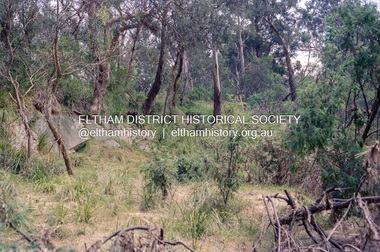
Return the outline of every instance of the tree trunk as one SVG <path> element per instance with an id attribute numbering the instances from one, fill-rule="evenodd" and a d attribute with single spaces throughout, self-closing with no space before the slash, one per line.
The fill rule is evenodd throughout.
<path id="1" fill-rule="evenodd" d="M 213 73 L 214 93 L 214 116 L 219 115 L 221 115 L 221 89 L 219 72 L 218 53 L 218 51 L 216 47 L 216 45 L 214 45 L 213 48 L 213 54 L 214 64 Z"/>
<path id="2" fill-rule="evenodd" d="M 239 72 L 237 74 L 237 95 L 241 103 L 243 101 L 242 96 L 241 87 L 244 81 L 245 73 L 245 64 L 244 51 L 244 47 L 242 38 L 241 25 L 240 17 L 238 15 L 238 28 L 239 46 L 239 50 L 240 68 Z"/>
<path id="3" fill-rule="evenodd" d="M 24 112 L 24 97 L 27 93 L 33 86 L 22 96 L 20 95 L 19 84 L 13 77 L 11 70 L 13 64 L 14 58 L 14 50 L 12 46 L 11 37 L 10 39 L 11 32 L 12 18 L 8 12 L 8 20 L 6 21 L 5 30 L 7 45 L 9 51 L 9 55 L 10 59 L 7 68 L 7 77 L 8 81 L 10 81 L 14 91 L 15 99 L 11 96 L 14 102 L 16 103 L 18 112 L 21 118 L 26 131 L 27 139 L 27 147 L 28 165 L 29 167 L 29 160 L 31 156 L 31 144 L 32 132 L 29 123 L 28 119 Z"/>
<path id="4" fill-rule="evenodd" d="M 240 73 L 241 78 L 243 78 L 245 74 L 245 66 L 244 51 L 244 47 L 242 37 L 241 28 L 241 24 L 240 17 L 238 17 L 238 29 L 239 43 L 240 65 Z"/>
<path id="5" fill-rule="evenodd" d="M 178 81 L 181 75 L 183 66 L 183 57 L 184 49 L 182 46 L 179 50 L 179 51 L 177 54 L 177 62 L 179 56 L 179 61 L 178 70 L 176 76 L 174 76 L 174 70 L 173 73 L 173 91 L 172 104 L 175 109 L 176 105 L 176 98 L 178 87 Z"/>
<path id="6" fill-rule="evenodd" d="M 94 92 L 94 93 L 91 105 L 90 110 L 93 115 L 98 115 L 100 114 L 103 107 L 104 99 L 109 80 L 110 72 L 110 63 L 108 58 L 105 62 L 100 62 L 98 66 L 98 70 Z"/>
<path id="7" fill-rule="evenodd" d="M 189 69 L 189 61 L 187 55 L 187 54 L 184 50 L 183 59 L 183 66 L 184 70 L 185 78 L 180 99 L 181 106 L 183 106 L 183 102 L 186 91 L 190 88 L 189 85 L 191 81 L 191 77 Z"/>
<path id="8" fill-rule="evenodd" d="M 45 105 L 44 111 L 46 120 L 51 131 L 52 132 L 56 142 L 57 142 L 61 153 L 64 159 L 65 164 L 67 171 L 70 176 L 74 176 L 71 165 L 70 159 L 66 148 L 65 143 L 56 127 L 55 126 L 52 119 L 51 105 L 52 97 L 54 94 L 47 92 L 47 101 Z"/>
<path id="9" fill-rule="evenodd" d="M 165 37 L 166 32 L 166 28 L 165 19 L 166 13 L 165 11 L 162 23 L 161 40 L 161 45 L 159 58 L 157 70 L 154 83 L 153 84 L 144 103 L 143 108 L 143 113 L 146 115 L 151 114 L 152 109 L 154 100 L 157 95 L 159 92 L 161 87 L 164 69 L 164 61 L 166 40 Z"/>
<path id="10" fill-rule="evenodd" d="M 283 48 L 285 56 L 286 61 L 286 65 L 288 73 L 288 81 L 290 92 L 290 96 L 293 101 L 295 100 L 297 95 L 296 92 L 295 85 L 294 87 L 293 74 L 294 74 L 292 66 L 289 52 L 288 47 L 285 41 L 284 40 L 276 27 L 269 18 L 264 18 L 273 30 L 278 38 Z"/>
<path id="11" fill-rule="evenodd" d="M 377 114 L 378 109 L 380 105 L 380 85 L 377 87 L 375 100 L 372 106 L 370 118 L 368 120 L 366 124 L 366 126 L 362 136 L 362 143 L 359 144 L 362 146 L 363 146 L 365 141 L 367 138 L 372 124 Z"/>
<path id="12" fill-rule="evenodd" d="M 32 133 L 31 128 L 30 128 L 28 119 L 24 112 L 24 105 L 23 98 L 20 97 L 19 91 L 13 80 L 11 75 L 7 75 L 9 80 L 9 76 L 12 80 L 11 82 L 13 87 L 14 93 L 15 91 L 15 96 L 14 100 L 16 103 L 18 112 L 22 120 L 25 130 L 27 137 L 27 150 L 28 162 L 29 164 L 29 159 L 31 156 L 32 148 L 31 143 L 32 137 Z"/>
<path id="13" fill-rule="evenodd" d="M 55 139 L 59 146 L 59 148 L 63 156 L 67 171 L 70 176 L 74 176 L 71 166 L 70 158 L 69 158 L 65 143 L 57 129 L 54 124 L 52 120 L 52 100 L 55 92 L 56 92 L 59 85 L 62 74 L 59 57 L 58 48 L 60 25 L 59 21 L 60 19 L 59 4 L 59 0 L 56 1 L 57 5 L 57 19 L 58 23 L 56 27 L 55 39 L 54 39 L 52 56 L 54 64 L 54 68 L 47 81 L 46 96 L 46 100 L 44 108 L 45 117 L 49 127 Z M 52 79 L 55 74 L 57 76 L 52 84 Z"/>
<path id="14" fill-rule="evenodd" d="M 164 118 L 166 116 L 167 106 L 167 105 L 171 91 L 171 87 L 169 86 L 167 90 L 167 93 L 166 94 L 164 107 L 163 114 Z M 164 125 L 164 122 L 161 124 Z"/>
<path id="15" fill-rule="evenodd" d="M 96 57 L 96 52 L 98 51 L 99 47 L 98 41 L 97 40 L 98 36 L 97 21 L 97 14 L 99 10 L 100 6 L 100 4 L 98 0 L 86 0 L 86 11 L 88 15 L 89 36 L 91 55 L 95 61 Z"/>
<path id="16" fill-rule="evenodd" d="M 104 31 L 104 45 L 108 45 L 105 51 L 100 51 L 100 47 L 96 41 L 96 37 L 92 39 L 94 41 L 93 47 L 95 60 L 98 64 L 93 99 L 90 106 L 90 112 L 94 115 L 100 114 L 103 108 L 104 98 L 106 94 L 106 90 L 109 82 L 111 71 L 111 58 L 116 45 L 117 45 L 120 35 L 125 31 L 131 29 L 140 27 L 138 24 L 124 24 L 111 39 L 111 31 L 112 25 L 118 21 L 121 18 L 119 17 L 112 18 L 106 23 Z M 98 10 L 98 7 L 92 7 L 96 4 L 92 4 L 89 13 L 89 21 L 96 22 L 96 16 L 90 16 L 90 14 L 93 15 L 95 10 Z M 90 26 L 93 31 L 91 32 L 97 33 L 96 26 Z M 123 20 L 125 21 L 133 19 L 135 17 L 132 15 Z M 96 55 L 97 52 L 100 56 Z M 109 41 L 111 41 L 109 45 L 108 47 Z"/>
<path id="17" fill-rule="evenodd" d="M 172 68 L 172 82 L 169 86 L 166 94 L 164 107 L 163 116 L 166 116 L 167 106 L 169 98 L 171 92 L 171 88 L 173 85 L 173 91 L 176 92 L 178 79 L 179 79 L 182 69 L 182 62 L 183 64 L 182 56 L 182 52 L 179 48 L 177 51 L 175 62 L 175 63 Z M 175 92 L 173 95 L 173 107 L 175 107 Z M 178 61 L 180 61 L 179 64 L 180 64 L 178 69 L 177 74 L 175 74 L 175 70 L 176 70 L 178 65 Z"/>
<path id="18" fill-rule="evenodd" d="M 103 90 L 105 90 L 107 84 L 104 86 L 103 74 L 105 67 L 101 65 L 102 60 L 99 58 L 100 56 L 96 54 L 99 53 L 98 32 L 97 25 L 97 13 L 99 10 L 100 6 L 97 0 L 88 0 L 86 1 L 88 17 L 89 33 L 89 39 L 90 43 L 91 55 L 94 61 L 98 63 L 97 67 L 95 71 L 95 88 L 92 100 L 90 106 L 90 110 L 92 114 L 99 114 L 102 107 L 102 103 L 104 96 L 101 95 Z"/>
<path id="19" fill-rule="evenodd" d="M 140 32 L 142 28 L 143 27 L 139 26 L 136 31 L 135 38 L 134 38 L 132 47 L 130 53 L 130 55 L 128 63 L 128 77 L 127 77 L 129 80 L 130 76 L 130 75 L 132 71 L 132 67 L 133 59 L 137 43 L 137 42 L 139 35 Z"/>

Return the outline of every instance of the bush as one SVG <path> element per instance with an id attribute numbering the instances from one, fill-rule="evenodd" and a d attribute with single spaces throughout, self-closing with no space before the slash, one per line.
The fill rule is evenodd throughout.
<path id="1" fill-rule="evenodd" d="M 168 191 L 171 185 L 175 178 L 176 171 L 173 160 L 165 156 L 163 152 L 154 150 L 154 157 L 142 170 L 146 184 L 145 186 L 149 192 L 154 192 L 160 190 L 162 194 L 162 199 L 166 199 L 168 195 Z"/>
<path id="2" fill-rule="evenodd" d="M 199 86 L 194 88 L 187 93 L 187 96 L 190 100 L 195 101 L 209 101 L 210 97 L 211 97 L 212 93 L 209 91 L 203 86 Z"/>
<path id="3" fill-rule="evenodd" d="M 244 138 L 240 134 L 235 138 L 231 137 L 217 141 L 213 147 L 213 162 L 212 166 L 213 170 L 213 176 L 221 193 L 223 201 L 226 206 L 233 192 L 238 189 L 242 181 L 241 173 L 241 165 L 244 160 L 244 156 L 242 156 L 242 149 L 244 149 L 246 143 Z"/>
<path id="4" fill-rule="evenodd" d="M 82 104 L 87 104 L 91 97 L 93 92 L 93 87 L 92 89 L 91 84 L 77 78 L 65 78 L 61 80 L 64 96 L 64 104 L 70 108 L 76 107 L 80 109 L 84 109 Z"/>
<path id="5" fill-rule="evenodd" d="M 189 156 L 185 155 L 181 155 L 176 162 L 175 165 L 177 167 L 177 171 L 176 178 L 179 182 L 183 182 L 189 180 L 196 180 L 203 177 L 204 175 L 204 162 L 198 158 L 190 158 Z"/>
<path id="6" fill-rule="evenodd" d="M 285 184 L 290 185 L 296 185 L 304 181 L 306 172 L 303 170 L 308 167 L 305 161 L 298 160 L 297 155 L 288 150 L 282 146 L 282 140 L 278 138 L 273 137 L 263 139 L 256 145 L 251 147 L 250 153 L 253 153 L 253 161 L 256 168 L 249 171 L 250 175 L 254 178 L 255 182 L 262 184 L 283 185 Z"/>

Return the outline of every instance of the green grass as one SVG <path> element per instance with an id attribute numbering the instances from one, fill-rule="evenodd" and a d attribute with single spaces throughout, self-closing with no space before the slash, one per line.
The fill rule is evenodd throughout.
<path id="1" fill-rule="evenodd" d="M 0 171 L 0 181 L 4 180 L 12 184 L 16 193 L 15 198 L 20 202 L 33 206 L 33 210 L 28 213 L 32 221 L 31 225 L 38 227 L 43 225 L 54 233 L 53 242 L 56 247 L 82 249 L 85 241 L 88 246 L 117 230 L 134 225 L 161 225 L 165 230 L 165 240 L 182 241 L 200 251 L 213 251 L 232 250 L 244 243 L 252 243 L 260 234 L 261 219 L 263 211 L 259 206 L 263 202 L 254 195 L 272 195 L 288 189 L 294 196 L 297 190 L 286 186 L 260 186 L 243 183 L 227 204 L 224 204 L 217 187 L 211 176 L 206 171 L 211 159 L 206 151 L 207 139 L 184 137 L 176 139 L 169 138 L 158 143 L 149 143 L 150 146 L 163 149 L 175 159 L 182 158 L 179 163 L 173 162 L 173 165 L 182 165 L 186 176 L 180 182 L 176 176 L 170 188 L 168 197 L 164 202 L 160 193 L 144 190 L 144 181 L 141 169 L 152 157 L 152 151 L 142 150 L 135 145 L 121 144 L 120 148 L 110 148 L 103 142 L 98 142 L 92 139 L 76 153 L 70 155 L 74 170 L 75 178 L 71 178 L 65 173 L 64 164 L 58 154 L 46 153 L 38 160 L 33 160 L 33 166 L 27 169 L 25 152 L 10 152 L 9 168 Z M 1 235 L 5 234 L 9 246 L 15 234 L 9 234 L 0 230 Z M 267 233 L 264 238 L 266 244 L 272 242 L 273 237 Z M 200 172 L 199 177 L 192 174 L 195 170 Z M 309 198 L 305 197 L 303 202 L 310 202 Z M 161 126 L 152 126 L 159 130 Z M 280 213 L 287 211 L 281 208 Z"/>

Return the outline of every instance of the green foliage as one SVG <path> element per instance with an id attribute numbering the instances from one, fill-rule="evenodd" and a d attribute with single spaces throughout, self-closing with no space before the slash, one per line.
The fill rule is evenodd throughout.
<path id="1" fill-rule="evenodd" d="M 195 158 L 197 157 L 192 158 L 186 155 L 181 155 L 177 160 L 174 165 L 178 168 L 177 169 L 176 179 L 180 182 L 188 181 L 197 180 L 204 177 L 205 176 L 204 171 L 204 160 L 199 159 L 201 158 Z"/>
<path id="2" fill-rule="evenodd" d="M 140 206 L 141 210 L 146 211 L 153 208 L 158 204 L 158 200 L 160 197 L 159 192 L 154 190 L 151 186 L 144 186 L 143 190 L 142 199 Z M 161 196 L 162 198 L 162 195 Z"/>
<path id="3" fill-rule="evenodd" d="M 182 216 L 181 229 L 184 233 L 192 239 L 192 247 L 196 248 L 198 240 L 204 237 L 207 233 L 208 228 L 210 224 L 211 218 L 211 209 L 209 205 L 208 188 L 205 186 L 201 187 L 195 186 L 192 198 L 188 205 L 182 207 L 178 205 Z"/>
<path id="4" fill-rule="evenodd" d="M 93 88 L 91 84 L 75 76 L 71 76 L 61 80 L 61 86 L 63 91 L 64 97 L 64 104 L 70 108 L 72 110 L 75 106 L 77 110 L 78 108 L 83 109 L 82 105 L 88 103 L 93 94 Z"/>
<path id="5" fill-rule="evenodd" d="M 203 86 L 199 86 L 194 88 L 187 93 L 187 97 L 192 101 L 209 101 L 210 97 L 211 97 L 212 93 L 209 91 Z"/>
<path id="6" fill-rule="evenodd" d="M 60 225 L 65 223 L 68 216 L 69 209 L 62 204 L 58 204 L 51 213 L 49 217 L 49 221 L 50 225 L 54 225 L 56 224 Z"/>
<path id="7" fill-rule="evenodd" d="M 355 156 L 362 151 L 362 150 L 358 143 L 353 143 L 354 133 L 347 131 L 342 127 L 335 135 L 334 141 L 330 150 L 319 150 L 318 161 L 321 165 L 322 169 L 321 178 L 323 183 L 323 187 L 326 188 L 336 185 L 342 188 L 351 188 L 343 192 L 344 197 L 349 197 L 356 189 L 360 182 L 362 176 L 364 172 L 364 167 L 363 169 L 364 162 L 362 158 L 358 159 Z M 363 190 L 362 194 L 365 195 L 369 193 Z"/>
<path id="8" fill-rule="evenodd" d="M 58 193 L 56 193 L 55 197 L 59 200 L 65 201 L 84 202 L 92 202 L 94 199 L 93 191 L 91 185 L 88 184 L 85 177 L 77 177 L 74 181 L 70 180 L 61 182 L 60 188 Z"/>
<path id="9" fill-rule="evenodd" d="M 231 94 L 227 94 L 227 102 L 225 102 L 224 106 L 224 110 L 225 114 L 233 114 L 238 111 L 246 107 L 246 103 L 241 101 L 240 101 L 238 97 Z"/>
<path id="10" fill-rule="evenodd" d="M 334 131 L 339 119 L 335 115 L 341 107 L 343 100 L 339 99 L 339 94 L 331 84 L 327 83 L 323 85 L 316 85 L 312 83 L 303 91 L 299 93 L 300 99 L 300 103 L 295 112 L 300 116 L 299 123 L 291 125 L 291 129 L 292 129 L 284 140 L 285 146 L 302 155 L 313 152 L 318 149 L 323 148 L 328 145 L 334 134 Z"/>
<path id="11" fill-rule="evenodd" d="M 6 118 L 5 113 L 2 113 L 2 120 L 0 120 L 0 162 L 2 165 L 2 169 L 11 171 L 12 173 L 21 175 L 25 178 L 36 182 L 52 178 L 54 175 L 62 173 L 63 169 L 58 165 L 45 162 L 35 157 L 28 157 L 27 153 L 24 149 L 16 150 L 10 143 L 10 134 L 7 127 L 7 122 Z M 39 147 L 43 148 L 46 147 L 46 136 L 39 138 Z"/>
<path id="12" fill-rule="evenodd" d="M 162 199 L 165 199 L 168 195 L 168 191 L 175 178 L 175 175 L 177 172 L 174 165 L 174 161 L 168 156 L 168 153 L 162 151 L 163 147 L 161 150 L 153 149 L 153 159 L 141 170 L 144 174 L 144 179 L 146 183 L 144 186 L 148 188 L 148 192 L 151 193 L 160 190 L 162 194 Z"/>
<path id="13" fill-rule="evenodd" d="M 152 111 L 151 113 L 154 114 L 162 114 L 164 109 L 164 104 L 165 104 L 164 100 L 162 100 L 156 99 L 153 106 Z"/>
<path id="14" fill-rule="evenodd" d="M 192 102 L 184 102 L 184 106 L 179 108 L 183 111 L 184 111 L 185 114 L 190 115 L 211 115 L 213 114 L 213 110 L 211 106 L 207 106 L 207 103 L 199 102 L 194 103 Z"/>
<path id="15" fill-rule="evenodd" d="M 255 93 L 249 96 L 247 100 L 247 104 L 252 108 L 267 109 L 269 109 L 269 111 L 273 111 L 278 105 L 275 101 L 277 100 L 279 95 L 278 94 L 275 89 L 267 89 L 259 93 Z"/>
<path id="16" fill-rule="evenodd" d="M 296 157 L 297 155 L 288 150 L 281 145 L 283 139 L 276 137 L 275 137 L 258 140 L 255 145 L 248 149 L 247 152 L 251 154 L 254 164 L 251 164 L 254 168 L 248 171 L 253 179 L 260 184 L 277 185 L 295 185 L 304 180 L 304 174 L 308 172 L 304 169 L 310 165 L 304 163 Z"/>
<path id="17" fill-rule="evenodd" d="M 78 167 L 84 165 L 85 161 L 85 158 L 81 155 L 77 153 L 75 153 L 70 156 L 70 158 L 71 162 L 74 167 Z"/>
<path id="18" fill-rule="evenodd" d="M 133 87 L 133 83 L 129 85 L 125 81 L 125 77 L 129 78 L 128 73 L 126 67 L 120 67 L 116 72 L 115 70 L 114 76 L 110 79 L 105 99 L 105 107 L 107 114 L 112 115 L 116 115 L 125 114 L 129 110 L 134 110 L 130 108 L 131 103 L 134 104 L 136 99 L 142 99 L 135 93 L 131 87 Z"/>
<path id="19" fill-rule="evenodd" d="M 31 207 L 19 204 L 15 198 L 15 193 L 13 189 L 13 186 L 6 181 L 0 180 L 0 233 L 6 231 L 4 230 L 12 229 L 18 232 L 22 232 L 28 234 L 29 237 L 34 232 L 30 217 Z M 20 245 L 16 243 L 7 248 L 6 244 L 0 246 L 0 250 L 3 246 L 8 249 L 10 248 L 19 250 L 22 248 L 27 250 L 34 249 L 37 244 L 32 243 L 25 246 Z M 1 234 L 0 236 L 0 244 L 2 244 Z M 0 177 L 5 175 L 0 174 Z"/>
<path id="20" fill-rule="evenodd" d="M 105 26 L 110 17 L 110 15 L 107 9 L 107 7 L 105 3 L 101 3 L 101 7 L 97 14 L 97 16 L 101 22 L 103 26 Z"/>
<path id="21" fill-rule="evenodd" d="M 2 154 L 0 157 L 0 162 L 4 165 L 4 169 L 9 170 L 16 174 L 22 174 L 25 178 L 36 182 L 43 179 L 50 178 L 55 175 L 63 172 L 63 169 L 59 165 L 46 163 L 40 160 L 33 158 L 29 161 L 28 160 L 27 153 L 23 151 L 18 151 L 11 148 L 7 150 L 2 150 Z"/>
<path id="22" fill-rule="evenodd" d="M 48 147 L 48 138 L 49 136 L 47 132 L 45 132 L 38 135 L 38 141 L 37 150 L 40 152 L 46 152 Z"/>
<path id="23" fill-rule="evenodd" d="M 353 189 L 345 191 L 346 197 L 355 190 L 363 173 L 363 160 L 354 158 L 356 154 L 362 152 L 361 146 L 366 138 L 362 135 L 365 128 L 370 127 L 373 122 L 370 121 L 371 107 L 377 110 L 373 103 L 377 96 L 376 72 L 378 68 L 380 47 L 377 41 L 380 37 L 379 22 L 379 15 L 373 6 L 357 1 L 344 1 L 339 7 L 337 12 L 332 14 L 326 21 L 328 28 L 324 47 L 322 53 L 322 61 L 325 67 L 325 78 L 315 83 L 306 83 L 306 88 L 300 93 L 299 106 L 296 113 L 301 115 L 300 123 L 292 127 L 284 142 L 285 146 L 302 155 L 316 153 L 316 160 L 322 169 L 321 176 L 324 188 L 337 184 L 338 187 L 349 187 Z"/>
<path id="24" fill-rule="evenodd" d="M 8 101 L 8 97 L 6 93 L 1 91 L 0 92 L 0 107 L 1 109 L 7 106 Z"/>
<path id="25" fill-rule="evenodd" d="M 211 165 L 213 173 L 214 180 L 215 180 L 220 191 L 223 199 L 224 204 L 227 205 L 228 201 L 231 197 L 232 193 L 238 189 L 242 181 L 241 174 L 241 164 L 244 159 L 241 149 L 244 148 L 246 143 L 244 138 L 240 134 L 236 138 L 230 137 L 221 140 L 216 143 L 214 147 L 213 160 Z"/>
<path id="26" fill-rule="evenodd" d="M 96 209 L 96 205 L 94 202 L 84 201 L 78 201 L 77 203 L 77 207 L 75 210 L 76 217 L 78 222 L 80 222 L 89 223 L 93 216 Z"/>

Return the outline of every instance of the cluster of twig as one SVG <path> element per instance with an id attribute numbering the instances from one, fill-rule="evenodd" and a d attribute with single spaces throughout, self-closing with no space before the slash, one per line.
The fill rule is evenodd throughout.
<path id="1" fill-rule="evenodd" d="M 107 251 L 129 251 L 133 252 L 152 251 L 172 251 L 168 248 L 179 245 L 184 247 L 187 251 L 196 252 L 194 250 L 182 242 L 180 241 L 174 242 L 164 241 L 164 230 L 163 228 L 144 226 L 133 226 L 122 230 L 117 231 L 102 241 L 98 241 L 89 248 L 86 248 L 86 252 L 90 252 L 103 251 L 102 249 L 109 241 L 113 240 L 113 242 Z M 146 231 L 145 234 L 139 234 L 135 232 L 139 230 Z"/>
<path id="2" fill-rule="evenodd" d="M 345 199 L 330 198 L 329 194 L 337 191 L 341 192 L 350 188 L 337 188 L 334 186 L 324 191 L 314 203 L 308 206 L 299 207 L 294 200 L 288 191 L 285 190 L 285 197 L 278 194 L 271 196 L 264 196 L 264 201 L 266 212 L 269 218 L 269 225 L 273 227 L 276 242 L 273 251 L 303 251 L 311 249 L 313 247 L 323 251 L 332 251 L 337 250 L 346 252 L 345 248 L 349 247 L 350 251 L 363 251 L 368 243 L 367 241 L 374 242 L 376 246 L 380 247 L 380 227 L 376 224 L 371 215 L 367 205 L 380 203 L 380 196 L 373 196 L 361 197 L 359 192 L 370 174 L 371 168 L 378 164 L 369 158 L 365 164 L 365 173 L 362 177 L 360 182 L 356 190 L 351 198 Z M 332 236 L 339 226 L 347 216 L 349 212 L 354 206 L 358 207 L 365 221 L 367 229 L 364 241 L 359 245 L 348 243 L 342 244 L 334 239 Z M 334 212 L 343 210 L 346 209 L 342 216 L 328 235 L 318 223 L 314 215 L 324 211 L 331 210 Z M 299 245 L 292 234 L 292 229 L 297 224 L 303 227 L 306 233 L 315 245 L 306 248 Z M 286 216 L 279 218 L 273 199 L 285 201 L 291 208 L 291 213 Z M 272 218 L 268 207 L 271 206 L 274 213 Z M 258 243 L 253 246 L 252 252 L 257 251 L 256 247 Z M 313 235 L 312 229 L 315 231 Z M 378 146 L 375 144 L 374 148 Z"/>

